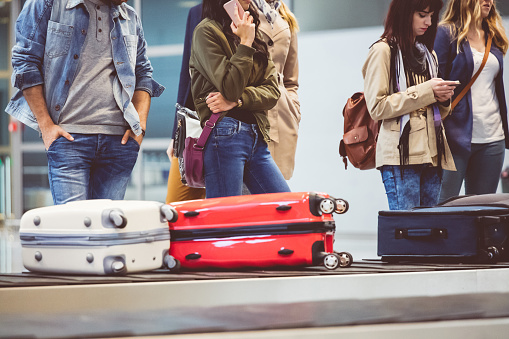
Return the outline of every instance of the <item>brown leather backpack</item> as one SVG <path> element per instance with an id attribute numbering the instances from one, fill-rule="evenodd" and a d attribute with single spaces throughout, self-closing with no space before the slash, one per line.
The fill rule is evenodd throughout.
<path id="1" fill-rule="evenodd" d="M 354 167 L 364 170 L 375 168 L 375 151 L 380 127 L 380 123 L 372 119 L 368 111 L 363 92 L 358 92 L 348 99 L 343 111 L 344 121 L 344 134 L 339 147 L 339 153 L 343 158 L 344 165 L 347 170 L 347 158 Z"/>

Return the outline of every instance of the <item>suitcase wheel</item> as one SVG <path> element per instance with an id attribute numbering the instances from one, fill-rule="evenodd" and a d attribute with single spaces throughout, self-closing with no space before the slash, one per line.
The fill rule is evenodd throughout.
<path id="1" fill-rule="evenodd" d="M 342 268 L 350 267 L 353 262 L 353 256 L 348 252 L 337 252 L 336 254 L 339 256 L 340 260 L 339 266 Z"/>
<path id="2" fill-rule="evenodd" d="M 162 205 L 160 209 L 161 214 L 162 218 L 171 223 L 173 223 L 177 221 L 178 219 L 178 213 L 174 207 L 167 205 Z"/>
<path id="3" fill-rule="evenodd" d="M 319 210 L 324 214 L 332 214 L 336 209 L 336 204 L 333 199 L 327 198 L 323 198 L 319 203 Z"/>
<path id="4" fill-rule="evenodd" d="M 346 200 L 340 199 L 336 199 L 335 204 L 336 202 L 336 207 L 335 212 L 338 214 L 343 214 L 347 212 L 349 208 L 349 204 Z"/>
<path id="5" fill-rule="evenodd" d="M 497 262 L 500 255 L 500 253 L 498 249 L 496 247 L 492 246 L 486 250 L 486 254 L 488 262 Z"/>
<path id="6" fill-rule="evenodd" d="M 324 267 L 330 270 L 335 270 L 340 264 L 340 259 L 339 255 L 335 253 L 331 253 L 326 255 L 323 260 Z"/>
<path id="7" fill-rule="evenodd" d="M 164 264 L 169 270 L 172 273 L 176 273 L 180 271 L 180 269 L 181 265 L 179 260 L 168 254 L 166 254 L 163 260 Z"/>

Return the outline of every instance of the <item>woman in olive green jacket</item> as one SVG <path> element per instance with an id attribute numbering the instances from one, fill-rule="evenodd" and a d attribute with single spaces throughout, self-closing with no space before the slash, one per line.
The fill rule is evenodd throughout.
<path id="1" fill-rule="evenodd" d="M 192 43 L 190 63 L 191 81 L 191 89 L 196 109 L 203 125 L 213 113 L 221 113 L 221 118 L 213 130 L 206 144 L 204 152 L 204 170 L 207 198 L 241 195 L 244 182 L 252 194 L 286 192 L 291 191 L 273 160 L 267 146 L 269 141 L 269 125 L 266 111 L 275 105 L 280 96 L 275 66 L 269 57 L 266 45 L 259 37 L 257 28 L 259 21 L 256 10 L 250 4 L 250 0 L 238 0 L 246 12 L 242 18 L 237 16 L 237 26 L 234 25 L 222 5 L 228 0 L 203 0 L 203 20 L 195 29 Z"/>

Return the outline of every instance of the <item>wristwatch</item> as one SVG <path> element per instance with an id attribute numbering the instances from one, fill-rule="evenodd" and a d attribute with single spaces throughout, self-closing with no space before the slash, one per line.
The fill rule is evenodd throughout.
<path id="1" fill-rule="evenodd" d="M 141 133 L 144 138 L 145 136 L 146 132 L 143 128 L 141 131 L 143 131 Z"/>

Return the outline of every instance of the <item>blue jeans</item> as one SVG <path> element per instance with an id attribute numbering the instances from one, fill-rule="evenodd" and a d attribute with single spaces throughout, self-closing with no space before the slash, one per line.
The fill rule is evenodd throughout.
<path id="1" fill-rule="evenodd" d="M 471 144 L 471 152 L 455 153 L 453 155 L 454 161 L 457 171 L 444 171 L 443 180 L 443 184 L 440 196 L 440 201 L 444 201 L 452 197 L 459 195 L 463 181 L 465 181 L 465 194 L 481 194 L 496 193 L 504 161 L 505 151 L 505 140 L 495 142 L 482 144 Z"/>
<path id="2" fill-rule="evenodd" d="M 427 164 L 420 165 L 410 165 L 404 166 L 403 176 L 401 176 L 400 166 L 384 165 L 381 169 L 381 173 L 387 196 L 390 210 L 406 210 L 420 206 L 433 206 L 437 205 L 441 186 L 441 175 L 442 169 L 437 167 L 433 167 Z"/>
<path id="3" fill-rule="evenodd" d="M 124 198 L 125 191 L 133 168 L 136 162 L 140 145 L 130 137 L 125 145 L 121 144 L 122 135 L 86 134 L 72 134 L 74 141 L 69 141 L 63 137 L 58 138 L 52 143 L 47 151 L 50 187 L 55 204 L 62 204 L 71 201 L 93 199 L 105 199 L 120 200 Z"/>
<path id="4" fill-rule="evenodd" d="M 224 117 L 213 130 L 206 144 L 204 151 L 204 169 L 207 198 L 242 195 L 243 182 L 252 194 L 290 192 L 290 188 L 272 158 L 261 133 L 256 124 L 248 124 L 229 117 Z"/>

